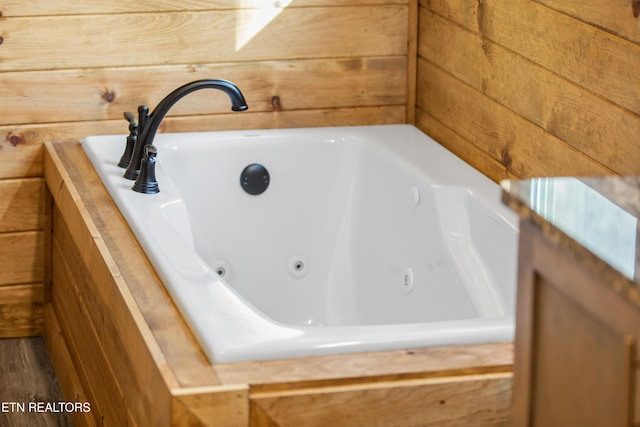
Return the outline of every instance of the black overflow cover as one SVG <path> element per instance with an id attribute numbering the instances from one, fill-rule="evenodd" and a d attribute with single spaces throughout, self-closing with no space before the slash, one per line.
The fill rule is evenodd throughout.
<path id="1" fill-rule="evenodd" d="M 242 172 L 240 178 L 240 184 L 246 193 L 253 195 L 258 195 L 264 192 L 269 185 L 270 179 L 269 173 L 265 167 L 259 164 L 251 164 L 246 166 Z"/>

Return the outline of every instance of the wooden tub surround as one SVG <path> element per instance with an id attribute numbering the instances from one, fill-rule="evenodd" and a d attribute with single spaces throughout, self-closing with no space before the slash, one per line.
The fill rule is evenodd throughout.
<path id="1" fill-rule="evenodd" d="M 203 353 L 86 157 L 77 140 L 45 144 L 44 175 L 53 200 L 52 219 L 51 298 L 44 305 L 44 336 L 66 400 L 91 402 L 91 412 L 73 414 L 76 426 L 238 426 L 371 425 L 386 426 L 409 425 L 507 425 L 509 418 L 513 348 L 511 343 L 432 348 L 251 362 L 211 364 Z"/>

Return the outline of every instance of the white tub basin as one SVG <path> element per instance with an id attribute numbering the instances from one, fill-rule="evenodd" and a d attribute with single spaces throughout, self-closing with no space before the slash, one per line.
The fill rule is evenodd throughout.
<path id="1" fill-rule="evenodd" d="M 88 137 L 81 141 L 84 149 L 211 361 L 221 362 L 457 344 L 512 341 L 517 249 L 517 218 L 501 204 L 499 187 L 415 128 L 407 125 L 166 134 L 158 134 L 154 143 L 158 150 L 157 177 L 161 192 L 151 196 L 131 191 L 132 182 L 121 177 L 123 170 L 116 166 L 124 147 L 125 135 Z M 253 162 L 266 166 L 270 176 L 269 187 L 260 195 L 249 195 L 240 187 L 240 171 Z"/>

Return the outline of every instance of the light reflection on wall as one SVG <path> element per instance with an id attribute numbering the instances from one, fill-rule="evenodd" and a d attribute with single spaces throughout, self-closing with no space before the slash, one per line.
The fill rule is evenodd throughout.
<path id="1" fill-rule="evenodd" d="M 530 200 L 531 207 L 575 240 L 628 277 L 633 279 L 635 270 L 636 232 L 637 222 L 636 218 L 587 185 L 575 178 L 540 178 L 532 180 Z"/>
<path id="2" fill-rule="evenodd" d="M 283 11 L 293 0 L 270 0 L 258 2 L 257 8 L 255 0 L 242 0 L 238 3 L 240 8 L 236 13 L 236 51 L 239 51 L 259 33 Z"/>

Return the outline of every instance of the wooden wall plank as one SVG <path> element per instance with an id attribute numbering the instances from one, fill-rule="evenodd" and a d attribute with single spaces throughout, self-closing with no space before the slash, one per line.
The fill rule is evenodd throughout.
<path id="1" fill-rule="evenodd" d="M 405 56 L 321 59 L 278 61 L 264 61 L 170 66 L 49 71 L 7 72 L 2 75 L 7 85 L 0 87 L 0 96 L 4 101 L 0 107 L 0 126 L 15 123 L 37 123 L 121 119 L 125 110 L 136 112 L 137 105 L 146 104 L 152 109 L 169 92 L 187 82 L 207 78 L 221 78 L 233 81 L 242 91 L 252 112 L 274 111 L 271 100 L 276 95 L 280 100 L 280 110 L 316 109 L 397 105 L 406 105 L 406 77 L 407 61 Z M 230 112 L 230 102 L 223 92 L 208 90 L 194 93 L 177 104 L 171 111 L 171 115 L 197 115 Z M 154 79 L 141 79 L 146 74 L 153 75 Z M 19 139 L 14 136 L 14 143 L 19 143 Z"/>
<path id="2" fill-rule="evenodd" d="M 519 177 L 565 175 L 574 175 L 611 174 L 612 172 L 575 149 L 499 104 L 491 100 L 472 88 L 425 60 L 420 58 L 418 65 L 418 105 L 443 123 L 448 124 L 454 131 L 478 146 L 483 151 L 502 163 L 510 173 Z M 446 146 L 446 141 L 440 141 Z"/>
<path id="3" fill-rule="evenodd" d="M 278 2 L 271 2 L 263 0 L 243 0 L 239 2 L 235 0 L 184 0 L 177 2 L 170 0 L 162 0 L 151 2 L 132 2 L 125 0 L 115 0 L 108 2 L 80 0 L 53 1 L 47 0 L 33 0 L 27 3 L 20 0 L 5 0 L 0 7 L 4 17 L 22 16 L 95 14 L 112 13 L 154 12 L 179 11 L 216 10 L 259 8 L 302 7 L 367 5 L 407 4 L 409 0 L 340 0 L 340 5 L 336 5 L 335 0 L 282 0 Z"/>
<path id="4" fill-rule="evenodd" d="M 44 328 L 43 337 L 53 366 L 56 373 L 56 377 L 65 398 L 68 401 L 87 403 L 91 406 L 92 404 L 84 390 L 72 359 L 70 355 L 63 335 L 52 305 L 48 303 L 44 307 Z M 71 416 L 75 427 L 97 427 L 96 420 L 91 411 L 79 411 L 71 414 Z"/>
<path id="5" fill-rule="evenodd" d="M 168 117 L 163 123 L 160 130 L 166 132 L 207 131 L 216 130 L 281 128 L 390 124 L 403 123 L 405 116 L 405 105 L 392 106 L 354 107 L 303 110 L 260 112 L 226 113 L 210 115 L 201 115 L 174 117 Z M 42 142 L 71 139 L 98 134 L 119 134 L 126 135 L 128 124 L 122 119 L 113 120 L 22 125 L 12 126 L 0 126 L 0 138 L 10 136 L 24 141 L 25 147 L 34 147 L 38 150 L 20 147 L 15 150 L 25 150 L 23 155 L 16 154 L 22 164 L 27 164 L 30 158 L 32 174 L 42 174 Z M 4 152 L 0 151 L 3 162 L 0 162 L 0 177 L 14 178 L 24 173 L 24 168 L 4 168 Z"/>
<path id="6" fill-rule="evenodd" d="M 213 427 L 246 427 L 249 423 L 249 386 L 244 384 L 229 386 L 222 386 L 180 389 L 173 392 L 171 419 L 171 426 L 190 426 L 195 425 Z"/>
<path id="7" fill-rule="evenodd" d="M 94 326 L 84 314 L 87 308 L 75 295 L 78 284 L 75 276 L 76 272 L 71 272 L 62 253 L 72 254 L 77 257 L 77 251 L 70 248 L 54 239 L 53 250 L 53 290 L 52 304 L 74 364 L 77 368 L 82 387 L 89 399 L 93 403 L 92 414 L 95 419 L 107 425 L 127 425 L 128 413 L 131 409 L 126 403 L 122 391 L 114 376 L 114 370 L 109 357 L 105 352 L 98 337 L 109 331 L 97 332 Z"/>
<path id="8" fill-rule="evenodd" d="M 366 385 L 334 387 L 265 393 L 251 393 L 252 409 L 259 414 L 259 419 L 251 426 L 329 426 L 371 425 L 384 426 L 396 426 L 401 419 L 403 425 L 433 425 L 444 426 L 465 425 L 488 426 L 507 426 L 510 419 L 511 373 L 503 373 L 490 375 L 451 377 L 388 383 L 379 382 L 373 387 Z"/>
<path id="9" fill-rule="evenodd" d="M 467 0 L 454 1 L 448 0 L 420 0 L 420 7 L 437 13 L 454 21 L 465 28 L 477 32 L 478 26 L 478 17 L 484 7 L 486 7 L 486 2 L 482 2 Z M 419 26 L 423 26 L 423 21 Z"/>
<path id="10" fill-rule="evenodd" d="M 634 16 L 632 6 L 633 2 L 628 0 L 532 0 L 538 3 L 593 25 L 598 28 L 607 31 L 636 43 L 640 42 L 640 20 Z"/>
<path id="11" fill-rule="evenodd" d="M 188 64 L 249 60 L 351 57 L 407 54 L 407 7 L 394 5 L 390 6 L 370 6 L 299 8 L 285 8 L 265 25 L 261 11 L 250 10 L 228 11 L 172 12 L 157 14 L 138 13 L 134 14 L 101 15 L 100 19 L 86 15 L 74 16 L 11 18 L 3 20 L 3 42 L 0 51 L 0 71 L 40 70 L 83 68 L 118 67 L 137 65 Z"/>
<path id="12" fill-rule="evenodd" d="M 42 333 L 43 327 L 43 318 L 44 286 L 41 282 L 31 284 L 7 285 L 0 286 L 0 338 L 6 338 L 36 336 Z"/>
<path id="13" fill-rule="evenodd" d="M 506 166 L 467 139 L 458 134 L 455 129 L 450 128 L 421 108 L 416 108 L 416 126 L 421 129 L 437 141 L 444 141 L 447 149 L 476 169 L 480 171 L 494 181 L 498 182 L 504 179 L 513 179 L 517 178 L 515 175 L 511 174 Z"/>
<path id="14" fill-rule="evenodd" d="M 32 303 L 37 303 L 42 304 L 44 301 L 44 295 L 45 295 L 43 282 L 30 284 L 6 285 L 0 286 L 0 302 L 3 304 Z"/>
<path id="15" fill-rule="evenodd" d="M 319 384 L 338 386 L 337 385 L 370 383 L 374 374 L 377 381 L 385 381 L 425 378 L 460 373 L 476 375 L 511 372 L 513 347 L 511 342 L 479 345 L 466 345 L 446 347 L 431 347 L 392 351 L 351 354 L 340 354 L 291 359 L 279 359 L 215 364 L 215 369 L 223 384 L 252 384 L 252 393 L 280 391 L 315 387 Z"/>
<path id="16" fill-rule="evenodd" d="M 481 38 L 476 34 L 463 28 L 424 8 L 421 12 L 421 38 L 427 42 L 421 44 L 421 56 L 528 120 L 546 130 L 610 169 L 622 174 L 633 174 L 639 170 L 640 158 L 640 145 L 633 143 L 640 132 L 640 122 L 635 114 L 616 106 L 585 89 L 570 82 L 554 73 L 495 43 Z"/>
<path id="17" fill-rule="evenodd" d="M 418 113 L 420 127 L 439 129 L 447 146 L 469 147 L 468 141 L 482 153 L 508 166 L 507 174 L 517 177 L 565 175 L 637 174 L 640 169 L 640 147 L 634 142 L 640 129 L 640 91 L 630 71 L 640 66 L 640 46 L 632 42 L 637 28 L 632 28 L 629 17 L 624 18 L 627 33 L 606 24 L 630 12 L 631 4 L 604 2 L 540 0 L 463 0 L 456 2 L 445 0 L 421 0 L 418 77 L 419 89 L 438 90 L 446 100 L 447 111 L 423 94 L 418 93 Z M 489 176 L 498 177 L 500 173 L 491 162 L 473 159 L 472 163 L 476 164 Z M 459 90 L 466 92 L 476 104 L 472 108 L 468 99 L 456 94 Z M 423 71 L 438 76 L 435 82 L 419 74 Z M 447 95 L 444 87 L 447 83 L 455 88 Z M 459 113 L 471 110 L 477 111 L 471 117 Z M 510 136 L 504 133 L 507 129 L 516 133 Z"/>
<path id="18" fill-rule="evenodd" d="M 13 128 L 4 130 L 0 126 L 0 179 L 7 178 L 41 177 L 43 172 L 42 167 L 42 159 L 43 151 L 41 143 L 32 144 L 25 141 L 31 137 L 31 132 L 27 129 L 19 136 L 20 140 L 16 139 L 16 135 Z"/>
<path id="19" fill-rule="evenodd" d="M 0 233 L 0 285 L 9 284 L 32 283 L 44 281 L 44 236 L 42 231 L 27 231 L 25 232 Z"/>
<path id="20" fill-rule="evenodd" d="M 640 68 L 640 47 L 604 31 L 543 6 L 530 0 L 490 0 L 483 4 L 482 12 L 478 19 L 478 30 L 481 35 L 513 51 L 577 84 L 587 88 L 600 96 L 636 113 L 640 113 L 640 93 L 634 73 L 629 71 Z"/>
<path id="21" fill-rule="evenodd" d="M 137 313 L 122 309 L 122 298 L 110 273 L 105 275 L 105 262 L 85 263 L 82 251 L 93 252 L 90 241 L 81 249 L 73 239 L 69 228 L 59 214 L 54 213 L 53 294 L 52 302 L 66 338 L 73 343 L 72 353 L 81 359 L 94 358 L 87 366 L 83 386 L 85 390 L 92 390 L 94 397 L 103 406 L 101 417 L 116 425 L 142 425 L 141 419 L 150 425 L 167 426 L 170 418 L 170 402 L 169 387 L 175 383 L 167 384 L 164 379 L 171 379 L 170 371 L 163 374 L 159 371 L 167 364 L 160 352 L 154 350 L 152 344 L 148 347 L 133 319 Z M 90 312 L 95 314 L 90 317 L 85 316 Z M 129 420 L 136 420 L 133 424 Z"/>
<path id="22" fill-rule="evenodd" d="M 0 203 L 0 232 L 5 232 L 35 230 L 42 229 L 46 219 L 45 198 L 44 194 L 45 190 L 44 178 L 27 178 L 23 179 L 0 180 L 0 200 L 4 203 Z"/>

